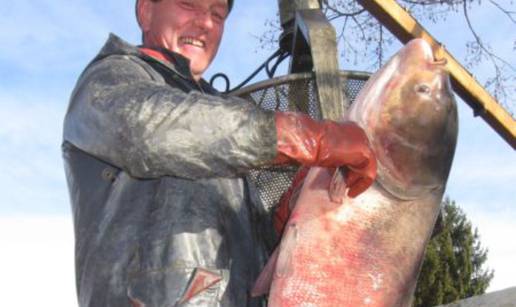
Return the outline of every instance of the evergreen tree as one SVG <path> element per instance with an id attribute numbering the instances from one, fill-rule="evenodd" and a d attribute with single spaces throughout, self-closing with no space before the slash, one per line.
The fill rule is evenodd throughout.
<path id="1" fill-rule="evenodd" d="M 442 231 L 431 239 L 427 247 L 426 253 L 415 294 L 414 306 L 434 306 L 449 303 L 457 300 L 484 293 L 493 277 L 493 271 L 482 267 L 487 259 L 487 249 L 482 248 L 480 243 L 477 228 L 473 231 L 472 226 L 464 213 L 455 203 L 447 198 L 443 203 Z"/>

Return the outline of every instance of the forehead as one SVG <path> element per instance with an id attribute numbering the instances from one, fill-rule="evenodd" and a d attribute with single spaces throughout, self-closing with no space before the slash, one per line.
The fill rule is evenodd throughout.
<path id="1" fill-rule="evenodd" d="M 227 8 L 228 6 L 228 0 L 171 0 L 177 2 L 184 1 L 194 3 L 208 7 L 211 7 L 218 6 Z"/>

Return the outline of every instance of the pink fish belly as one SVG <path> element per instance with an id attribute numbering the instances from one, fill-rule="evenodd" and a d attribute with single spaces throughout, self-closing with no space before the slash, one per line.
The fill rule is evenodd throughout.
<path id="1" fill-rule="evenodd" d="M 332 203 L 329 199 L 327 188 L 332 175 L 323 169 L 313 169 L 307 177 L 295 209 L 287 225 L 287 229 L 281 244 L 280 252 L 269 299 L 270 306 L 409 306 L 427 236 L 425 230 L 415 234 L 416 238 L 399 235 L 410 230 L 411 225 L 398 226 L 397 222 L 403 222 L 404 218 L 394 220 L 389 216 L 396 216 L 398 208 L 392 201 L 373 188 L 355 199 L 347 199 L 341 204 Z"/>

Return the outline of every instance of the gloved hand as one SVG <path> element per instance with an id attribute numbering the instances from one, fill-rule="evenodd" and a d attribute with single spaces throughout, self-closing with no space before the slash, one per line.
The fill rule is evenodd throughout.
<path id="1" fill-rule="evenodd" d="M 355 197 L 368 188 L 373 182 L 376 176 L 376 159 L 365 133 L 358 125 L 352 122 L 339 123 L 331 121 L 317 122 L 305 114 L 288 112 L 276 112 L 277 154 L 274 163 L 278 164 L 289 163 L 296 163 L 308 166 L 335 167 L 347 167 L 346 184 L 349 189 L 348 196 Z"/>

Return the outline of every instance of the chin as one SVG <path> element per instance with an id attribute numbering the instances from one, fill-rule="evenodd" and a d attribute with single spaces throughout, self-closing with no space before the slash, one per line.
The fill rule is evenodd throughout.
<path id="1" fill-rule="evenodd" d="M 207 65 L 191 66 L 190 67 L 192 74 L 202 75 L 207 68 L 208 65 L 206 64 Z M 199 63 L 198 61 L 197 63 Z"/>

